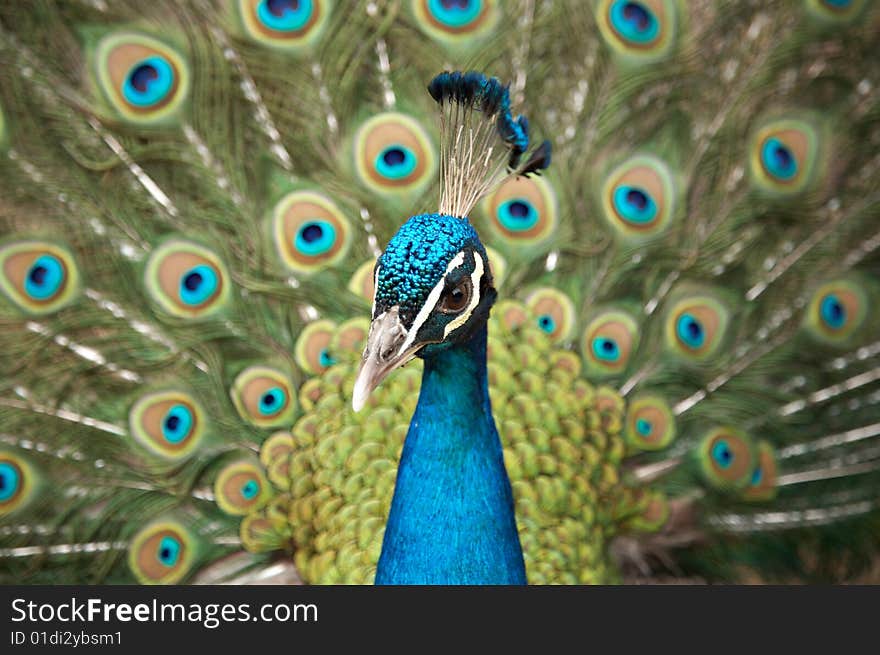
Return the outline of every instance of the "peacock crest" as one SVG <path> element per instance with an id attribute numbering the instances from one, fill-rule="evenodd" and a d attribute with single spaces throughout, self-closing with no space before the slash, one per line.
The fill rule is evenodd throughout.
<path id="1" fill-rule="evenodd" d="M 873 62 L 880 12 L 867 2 L 683 3 L 672 0 L 516 3 L 481 0 L 342 3 L 323 0 L 198 1 L 193 3 L 53 2 L 0 8 L 0 579 L 10 582 L 243 582 L 371 583 L 376 579 L 413 423 L 430 370 L 485 326 L 485 388 L 528 582 L 573 584 L 690 579 L 731 581 L 753 572 L 770 579 L 840 580 L 852 577 L 875 554 L 878 501 L 878 204 L 879 80 Z M 377 322 L 392 319 L 422 340 L 378 386 L 357 384 Z M 465 289 L 435 317 L 430 302 Z M 450 390 L 468 387 L 453 371 L 441 371 Z M 484 482 L 476 475 L 459 481 L 471 491 Z"/>

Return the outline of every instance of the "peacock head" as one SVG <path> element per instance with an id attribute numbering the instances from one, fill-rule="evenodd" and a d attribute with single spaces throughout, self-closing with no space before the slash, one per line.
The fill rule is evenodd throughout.
<path id="1" fill-rule="evenodd" d="M 487 253 L 476 232 L 466 218 L 434 213 L 413 216 L 400 228 L 378 260 L 375 271 L 375 293 L 370 331 L 353 392 L 353 408 L 359 412 L 372 391 L 391 371 L 417 356 L 428 357 L 452 345 L 470 340 L 476 329 L 484 325 L 496 296 Z"/>

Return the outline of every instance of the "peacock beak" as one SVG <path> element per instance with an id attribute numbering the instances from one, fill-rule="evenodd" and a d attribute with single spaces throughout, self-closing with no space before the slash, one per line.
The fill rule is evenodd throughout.
<path id="1" fill-rule="evenodd" d="M 391 371 L 409 361 L 423 344 L 412 344 L 413 339 L 408 339 L 408 332 L 401 322 L 399 316 L 399 307 L 395 306 L 379 315 L 372 321 L 361 364 L 358 372 L 353 390 L 352 405 L 355 412 L 361 411 L 370 394 Z"/>

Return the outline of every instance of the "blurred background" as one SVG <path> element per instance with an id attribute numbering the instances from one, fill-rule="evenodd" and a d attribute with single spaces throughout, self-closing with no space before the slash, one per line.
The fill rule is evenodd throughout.
<path id="1" fill-rule="evenodd" d="M 389 376 L 360 414 L 351 410 L 351 387 L 369 325 L 375 259 L 408 216 L 438 207 L 439 111 L 425 87 L 439 71 L 477 69 L 508 83 L 513 113 L 527 116 L 531 141 L 552 143 L 552 164 L 542 176 L 507 178 L 469 216 L 487 246 L 500 299 L 489 322 L 489 382 L 530 583 L 871 583 L 880 580 L 876 554 L 880 538 L 880 341 L 877 303 L 880 235 L 880 11 L 868 0 L 683 1 L 563 0 L 241 0 L 217 1 L 38 0 L 0 3 L 0 579 L 5 583 L 372 583 L 402 446 L 420 386 L 420 360 Z"/>

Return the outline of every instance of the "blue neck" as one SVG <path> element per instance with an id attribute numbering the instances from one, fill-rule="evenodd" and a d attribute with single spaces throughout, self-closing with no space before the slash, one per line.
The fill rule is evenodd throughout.
<path id="1" fill-rule="evenodd" d="M 402 453 L 395 490 L 375 580 L 376 584 L 526 584 L 524 562 L 516 528 L 510 483 L 504 466 L 501 445 L 490 407 L 486 367 L 486 329 L 484 325 L 468 343 L 451 347 L 425 357 L 421 390 Z"/>

